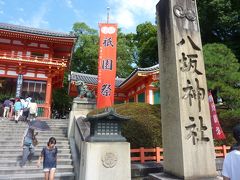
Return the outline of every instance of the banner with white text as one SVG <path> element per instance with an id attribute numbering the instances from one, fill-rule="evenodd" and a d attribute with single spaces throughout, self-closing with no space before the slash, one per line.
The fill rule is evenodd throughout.
<path id="1" fill-rule="evenodd" d="M 209 104 L 211 119 L 212 128 L 213 136 L 214 139 L 217 140 L 225 139 L 226 138 L 224 133 L 219 122 L 216 110 L 216 107 L 211 92 L 209 92 L 208 95 Z"/>
<path id="2" fill-rule="evenodd" d="M 116 74 L 116 62 L 117 40 L 117 24 L 109 24 L 101 23 L 99 24 L 100 28 L 100 34 L 99 49 L 98 70 L 98 79 L 97 100 L 97 108 L 103 108 L 112 106 L 114 103 L 115 80 Z"/>

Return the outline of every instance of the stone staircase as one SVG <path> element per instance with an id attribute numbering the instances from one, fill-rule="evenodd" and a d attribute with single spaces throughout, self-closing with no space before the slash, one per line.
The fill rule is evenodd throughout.
<path id="1" fill-rule="evenodd" d="M 58 147 L 58 155 L 57 168 L 55 176 L 56 180 L 62 179 L 63 180 L 74 180 L 74 171 L 71 152 L 69 142 L 67 138 L 67 132 L 68 120 L 64 119 L 64 120 L 55 119 L 57 120 L 48 120 L 47 122 L 52 130 L 43 132 L 39 130 L 37 137 L 39 144 L 35 148 L 35 153 L 33 158 L 31 162 L 27 161 L 26 167 L 20 167 L 19 165 L 22 155 L 21 141 L 24 131 L 27 127 L 27 123 L 23 122 L 16 123 L 5 119 L 6 120 L 0 120 L 0 180 L 13 180 L 17 179 L 26 180 L 42 180 L 44 176 L 42 168 L 43 167 L 37 168 L 37 160 L 40 154 L 43 147 L 47 145 L 48 139 L 52 136 L 56 138 L 57 142 L 56 146 Z"/>

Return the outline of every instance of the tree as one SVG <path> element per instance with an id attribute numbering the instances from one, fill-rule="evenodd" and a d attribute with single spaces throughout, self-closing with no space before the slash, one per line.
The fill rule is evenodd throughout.
<path id="1" fill-rule="evenodd" d="M 146 22 L 142 24 L 137 25 L 136 32 L 137 32 L 135 38 L 137 42 L 137 46 L 139 54 L 139 57 L 138 66 L 143 67 L 149 67 L 158 64 L 158 53 L 157 34 L 157 27 L 150 22 Z"/>
<path id="2" fill-rule="evenodd" d="M 220 114 L 222 118 L 227 118 L 231 119 L 235 117 L 238 118 L 240 114 L 240 74 L 239 69 L 240 65 L 237 60 L 235 56 L 232 52 L 226 45 L 222 44 L 212 43 L 214 44 L 206 44 L 203 48 L 205 63 L 208 88 L 213 90 L 217 92 L 217 96 L 221 97 L 225 106 L 228 109 Z"/>
<path id="3" fill-rule="evenodd" d="M 201 33 L 203 44 L 217 42 L 227 44 L 232 51 L 236 54 L 237 57 L 240 61 L 240 47 L 239 43 L 240 39 L 240 0 L 200 0 L 202 1 L 197 1 L 198 5 L 199 20 L 201 29 Z"/>
<path id="4" fill-rule="evenodd" d="M 64 76 L 64 80 L 63 84 L 64 84 L 63 88 L 55 89 L 53 91 L 52 111 L 53 113 L 57 111 L 60 116 L 61 116 L 60 118 L 64 115 L 68 114 L 70 109 L 71 109 L 72 102 L 72 98 L 68 95 L 68 81 L 67 74 L 66 72 Z"/>
<path id="5" fill-rule="evenodd" d="M 90 74 L 97 74 L 97 70 L 98 64 L 97 66 L 98 54 L 98 50 L 99 40 L 97 31 L 91 28 L 84 23 L 75 23 L 73 26 L 73 33 L 75 33 L 78 37 L 78 39 L 75 46 L 75 51 L 73 54 L 71 69 L 73 71 Z"/>
<path id="6" fill-rule="evenodd" d="M 75 51 L 73 55 L 73 57 L 71 69 L 73 71 L 90 74 L 94 74 L 96 75 L 98 71 L 98 59 L 99 39 L 97 31 L 97 30 L 92 29 L 84 23 L 75 23 L 73 26 L 73 32 L 71 33 L 75 33 L 78 37 L 78 40 L 76 44 Z M 130 35 L 124 35 L 119 28 L 118 32 L 117 53 L 117 76 L 122 77 L 127 77 L 132 71 L 133 70 L 132 65 L 134 62 L 134 46 L 132 46 L 131 42 L 132 36 Z"/>
<path id="7" fill-rule="evenodd" d="M 128 76 L 133 70 L 133 68 L 132 66 L 135 61 L 134 60 L 134 46 L 132 46 L 131 42 L 131 38 L 133 37 L 123 34 L 119 28 L 118 33 L 117 51 L 117 76 L 120 77 L 124 78 Z"/>

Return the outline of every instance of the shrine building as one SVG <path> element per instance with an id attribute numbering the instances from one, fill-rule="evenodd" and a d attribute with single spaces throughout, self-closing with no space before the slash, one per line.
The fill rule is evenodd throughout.
<path id="1" fill-rule="evenodd" d="M 160 100 L 159 77 L 159 65 L 156 65 L 151 67 L 145 68 L 137 68 L 126 78 L 125 79 L 121 78 L 116 78 L 115 83 L 115 98 L 114 100 L 115 104 L 131 102 L 143 102 L 151 104 L 160 104 Z M 82 73 L 72 72 L 69 76 L 70 83 L 69 88 L 69 95 L 73 97 L 77 97 L 77 91 L 76 84 L 75 86 L 76 81 L 80 80 L 86 83 L 89 89 L 95 91 L 95 95 L 97 92 L 97 75 L 84 74 Z"/>
<path id="2" fill-rule="evenodd" d="M 4 94 L 14 98 L 17 97 L 22 97 L 24 98 L 29 95 L 35 98 L 39 108 L 38 116 L 50 118 L 51 112 L 51 108 L 52 90 L 56 88 L 61 88 L 63 85 L 64 72 L 69 68 L 73 48 L 77 38 L 73 35 L 65 33 L 53 32 L 51 31 L 4 23 L 0 23 L 0 94 Z"/>

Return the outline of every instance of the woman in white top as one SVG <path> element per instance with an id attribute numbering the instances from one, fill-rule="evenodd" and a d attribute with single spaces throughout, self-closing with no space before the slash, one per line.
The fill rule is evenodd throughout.
<path id="1" fill-rule="evenodd" d="M 239 124 L 233 128 L 233 135 L 237 143 L 233 146 L 232 147 L 230 151 L 226 156 L 224 160 L 222 173 L 223 177 L 224 180 L 239 180 L 240 178 L 240 173 L 239 169 L 240 161 L 240 124 Z"/>
<path id="2" fill-rule="evenodd" d="M 36 103 L 34 98 L 32 98 L 31 103 L 30 101 L 28 108 L 29 106 L 29 117 L 30 121 L 35 120 L 35 119 L 37 115 L 37 109 L 38 111 L 37 103 Z"/>

